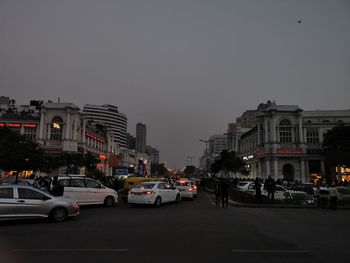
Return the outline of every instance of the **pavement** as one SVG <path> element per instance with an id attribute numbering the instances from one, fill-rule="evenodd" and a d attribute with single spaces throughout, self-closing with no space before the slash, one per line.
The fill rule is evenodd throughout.
<path id="1" fill-rule="evenodd" d="M 273 204 L 274 203 L 267 204 L 269 203 L 244 203 L 240 202 L 230 199 L 229 201 L 229 205 L 233 207 L 237 207 L 254 208 L 278 208 L 297 209 L 322 209 L 316 205 L 294 205 L 277 203 Z M 339 205 L 338 204 L 337 209 L 350 209 L 350 205 Z M 213 194 L 213 192 L 209 189 L 205 191 L 209 194 Z M 214 200 L 214 195 L 210 198 Z"/>

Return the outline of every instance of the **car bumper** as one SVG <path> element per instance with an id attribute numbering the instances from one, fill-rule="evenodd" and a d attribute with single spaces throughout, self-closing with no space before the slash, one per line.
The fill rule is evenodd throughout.
<path id="1" fill-rule="evenodd" d="M 128 198 L 128 203 L 135 204 L 154 204 L 156 196 L 144 196 L 130 195 L 129 193 Z"/>
<path id="2" fill-rule="evenodd" d="M 183 198 L 193 198 L 194 195 L 193 192 L 184 191 L 180 191 L 180 196 Z"/>

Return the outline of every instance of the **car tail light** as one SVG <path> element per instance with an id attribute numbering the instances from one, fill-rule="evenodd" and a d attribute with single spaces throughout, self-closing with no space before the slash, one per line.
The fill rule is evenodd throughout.
<path id="1" fill-rule="evenodd" d="M 144 191 L 143 194 L 146 195 L 150 195 L 156 193 L 153 191 Z"/>
<path id="2" fill-rule="evenodd" d="M 196 190 L 197 188 L 197 186 L 193 186 L 193 189 Z"/>

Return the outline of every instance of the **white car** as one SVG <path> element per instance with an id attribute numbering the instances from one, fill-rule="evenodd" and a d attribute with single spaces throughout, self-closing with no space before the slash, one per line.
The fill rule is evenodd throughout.
<path id="1" fill-rule="evenodd" d="M 192 200 L 193 200 L 194 196 L 194 194 L 192 186 L 190 181 L 188 180 L 179 180 L 175 182 L 175 187 L 179 190 L 181 198 L 188 198 Z"/>
<path id="2" fill-rule="evenodd" d="M 78 203 L 74 200 L 62 197 L 55 197 L 34 187 L 21 185 L 8 185 L 4 186 L 0 186 L 0 220 L 20 219 L 39 218 L 49 218 L 55 222 L 62 222 L 69 217 L 73 217 L 79 215 L 80 208 Z"/>
<path id="3" fill-rule="evenodd" d="M 58 183 L 64 187 L 64 191 L 63 196 L 71 198 L 77 201 L 81 205 L 85 205 L 102 204 L 108 207 L 115 206 L 118 202 L 118 193 L 114 190 L 107 187 L 93 179 L 85 177 L 79 176 L 67 176 L 63 177 L 58 177 Z"/>
<path id="4" fill-rule="evenodd" d="M 144 182 L 133 188 L 129 191 L 128 198 L 128 203 L 133 205 L 138 204 L 150 204 L 159 207 L 162 203 L 173 202 L 179 203 L 181 199 L 179 191 L 174 187 L 167 183 L 160 181 L 156 182 Z"/>
<path id="5" fill-rule="evenodd" d="M 192 188 L 193 196 L 196 197 L 197 197 L 197 191 L 198 193 L 197 189 L 198 191 L 196 183 L 192 180 L 190 180 L 190 181 Z"/>

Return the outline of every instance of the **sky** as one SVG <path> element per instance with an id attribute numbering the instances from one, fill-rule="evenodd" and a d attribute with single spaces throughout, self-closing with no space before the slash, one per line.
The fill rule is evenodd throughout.
<path id="1" fill-rule="evenodd" d="M 33 99 L 72 102 L 81 107 L 85 104 L 113 104 L 128 117 L 128 132 L 135 135 L 136 123 L 141 122 L 147 125 L 147 143 L 160 150 L 160 161 L 166 161 L 167 166 L 180 169 L 191 162 L 196 165 L 206 146 L 199 139 L 207 139 L 213 135 L 226 133 L 229 122 L 233 122 L 246 110 L 255 109 L 259 103 L 274 100 L 279 104 L 299 105 L 304 110 L 350 109 L 350 1 L 345 0 L 149 0 L 0 0 L 0 95 L 14 98 L 18 104 L 27 104 Z"/>

